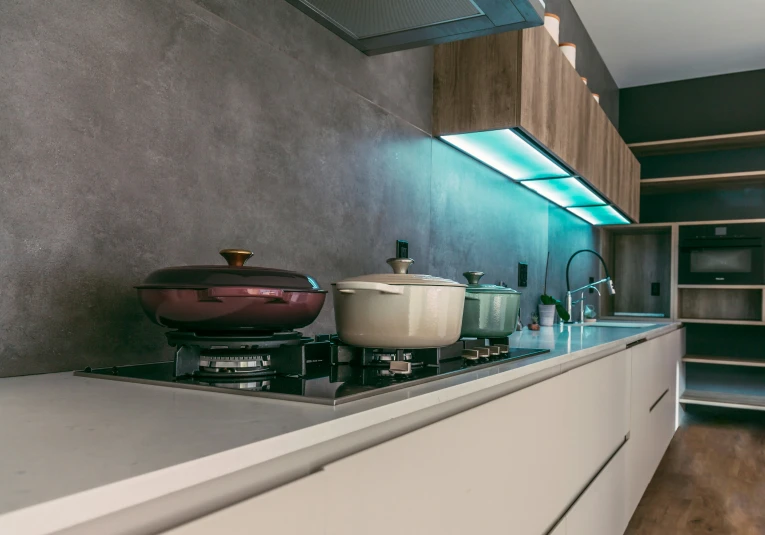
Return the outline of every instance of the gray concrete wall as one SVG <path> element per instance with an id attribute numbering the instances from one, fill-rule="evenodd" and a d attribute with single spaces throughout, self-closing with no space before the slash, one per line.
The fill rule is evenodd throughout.
<path id="1" fill-rule="evenodd" d="M 430 136 L 432 48 L 368 58 L 281 0 L 114 0 L 110 2 L 25 0 L 0 2 L 0 376 L 156 361 L 171 357 L 161 329 L 150 322 L 138 307 L 132 287 L 153 270 L 168 265 L 219 263 L 217 249 L 243 246 L 256 251 L 252 263 L 311 273 L 327 290 L 331 282 L 347 276 L 384 271 L 397 238 L 409 239 L 417 271 L 455 277 L 467 269 L 483 269 L 489 281 L 504 280 L 515 287 L 518 261 L 530 263 L 529 287 L 523 290 L 526 319 L 539 297 L 547 249 L 563 264 L 573 245 L 593 243 L 593 229 Z M 308 333 L 334 331 L 332 300 Z M 553 284 L 563 284 L 559 266 L 550 272 Z M 582 278 L 592 269 L 582 265 Z"/>

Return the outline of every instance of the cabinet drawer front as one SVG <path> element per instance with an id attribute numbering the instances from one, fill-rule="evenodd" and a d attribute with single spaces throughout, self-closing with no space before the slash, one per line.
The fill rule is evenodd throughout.
<path id="1" fill-rule="evenodd" d="M 630 358 L 631 350 L 627 350 L 565 373 L 573 384 L 572 394 L 568 402 L 571 416 L 567 420 L 567 436 L 578 437 L 571 445 L 570 459 L 572 463 L 570 469 L 573 473 L 573 479 L 579 484 L 578 491 L 582 490 L 624 440 L 629 431 L 630 407 Z"/>
<path id="2" fill-rule="evenodd" d="M 629 371 L 627 354 L 623 352 L 584 366 L 364 451 L 325 467 L 329 480 L 329 502 L 343 504 L 343 523 L 333 526 L 336 534 L 437 533 L 441 534 L 492 533 L 538 534 L 546 533 L 623 440 L 628 424 Z M 393 508 L 385 514 L 391 521 L 370 523 L 370 518 L 379 518 L 381 508 Z"/>
<path id="3" fill-rule="evenodd" d="M 679 356 L 678 332 L 673 332 L 632 348 L 632 382 L 633 394 L 632 398 L 633 410 L 649 411 L 665 392 L 676 386 L 677 366 Z"/>
<path id="4" fill-rule="evenodd" d="M 373 535 L 438 533 L 443 535 L 473 533 L 545 533 L 569 503 L 572 486 L 566 475 L 567 460 L 564 455 L 566 446 L 564 430 L 567 381 L 563 376 L 558 376 L 366 450 L 326 466 L 325 471 L 329 477 L 328 495 L 330 503 L 341 504 L 342 522 L 333 523 L 333 535 Z"/>
<path id="5" fill-rule="evenodd" d="M 567 535 L 621 535 L 626 529 L 629 519 L 629 514 L 627 508 L 627 465 L 628 459 L 627 450 L 631 445 L 629 440 L 611 460 L 600 473 L 569 511 L 565 518 Z"/>

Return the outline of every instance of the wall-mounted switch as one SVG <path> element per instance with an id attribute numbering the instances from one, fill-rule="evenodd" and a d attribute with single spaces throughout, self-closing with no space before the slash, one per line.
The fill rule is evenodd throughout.
<path id="1" fill-rule="evenodd" d="M 518 287 L 527 287 L 528 281 L 528 263 L 518 263 Z"/>
<path id="2" fill-rule="evenodd" d="M 651 285 L 651 296 L 660 296 L 660 283 L 658 282 L 652 282 Z"/>
<path id="3" fill-rule="evenodd" d="M 589 277 L 589 284 L 591 284 L 595 282 L 595 278 L 593 277 Z M 590 287 L 592 288 L 589 288 L 588 293 L 592 294 L 593 292 L 594 294 L 594 288 Z"/>

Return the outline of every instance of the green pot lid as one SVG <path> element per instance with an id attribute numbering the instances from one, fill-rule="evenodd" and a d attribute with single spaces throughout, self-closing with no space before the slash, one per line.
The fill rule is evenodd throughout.
<path id="1" fill-rule="evenodd" d="M 483 284 L 479 283 L 480 279 L 484 274 L 483 272 L 475 271 L 468 271 L 463 273 L 463 275 L 468 281 L 468 285 L 466 291 L 470 293 L 495 293 L 516 294 L 520 294 L 520 292 L 508 287 L 490 284 Z"/>

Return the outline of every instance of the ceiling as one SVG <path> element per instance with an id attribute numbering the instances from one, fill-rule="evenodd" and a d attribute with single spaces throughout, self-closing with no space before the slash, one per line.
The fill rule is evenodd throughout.
<path id="1" fill-rule="evenodd" d="M 627 87 L 765 68 L 765 0 L 571 0 L 618 86 Z"/>

